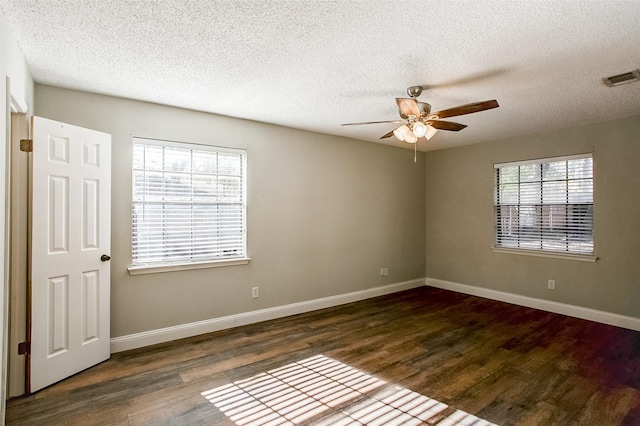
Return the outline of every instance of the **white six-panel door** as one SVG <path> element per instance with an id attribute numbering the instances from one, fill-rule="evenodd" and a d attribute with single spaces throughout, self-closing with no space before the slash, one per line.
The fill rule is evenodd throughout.
<path id="1" fill-rule="evenodd" d="M 31 360 L 30 391 L 34 392 L 109 358 L 110 350 L 110 263 L 103 255 L 110 256 L 111 135 L 38 117 L 32 117 L 33 152 L 32 156 L 31 199 L 32 228 L 31 239 Z"/>

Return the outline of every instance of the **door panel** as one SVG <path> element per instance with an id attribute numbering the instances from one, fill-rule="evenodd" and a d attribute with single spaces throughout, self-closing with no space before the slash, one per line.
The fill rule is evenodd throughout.
<path id="1" fill-rule="evenodd" d="M 69 281 L 68 276 L 49 278 L 48 292 L 47 297 L 49 303 L 48 334 L 47 332 L 48 349 L 47 356 L 51 357 L 67 351 L 68 347 L 69 289 Z"/>
<path id="2" fill-rule="evenodd" d="M 49 176 L 50 186 L 48 197 L 49 197 L 49 231 L 50 235 L 49 242 L 49 254 L 57 253 L 64 253 L 68 252 L 68 185 L 68 178 L 60 176 Z"/>
<path id="3" fill-rule="evenodd" d="M 32 217 L 31 260 L 32 313 L 31 372 L 31 392 L 36 391 L 109 358 L 110 284 L 109 262 L 101 262 L 101 255 L 110 253 L 110 184 L 111 136 L 103 133 L 37 117 L 32 118 L 33 152 L 31 213 Z"/>
<path id="4" fill-rule="evenodd" d="M 82 328 L 83 344 L 89 343 L 99 338 L 99 310 L 100 304 L 99 293 L 99 285 L 100 279 L 99 274 L 99 270 L 89 271 L 83 273 L 83 310 L 84 314 L 82 320 Z"/>
<path id="5" fill-rule="evenodd" d="M 84 250 L 99 248 L 99 195 L 100 191 L 99 186 L 99 181 L 91 179 L 83 179 L 83 186 L 84 195 L 83 200 L 83 233 L 82 237 L 83 247 Z"/>

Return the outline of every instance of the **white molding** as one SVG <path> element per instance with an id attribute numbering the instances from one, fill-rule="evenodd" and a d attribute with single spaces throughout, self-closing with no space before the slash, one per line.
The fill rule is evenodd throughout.
<path id="1" fill-rule="evenodd" d="M 433 287 L 504 302 L 537 309 L 583 319 L 633 330 L 640 331 L 640 318 L 632 317 L 588 308 L 535 298 L 494 290 L 442 280 L 430 278 L 426 278 L 426 285 Z"/>
<path id="2" fill-rule="evenodd" d="M 152 265 L 148 265 L 132 266 L 128 268 L 129 275 L 137 275 L 169 272 L 200 269 L 244 265 L 248 264 L 251 260 L 251 258 L 235 258 L 233 259 L 228 259 L 212 261 L 172 264 Z"/>
<path id="3" fill-rule="evenodd" d="M 423 286 L 425 285 L 425 278 L 412 280 L 364 290 L 316 299 L 259 310 L 242 313 L 190 323 L 111 338 L 111 353 L 119 352 L 193 336 L 283 317 L 354 302 Z"/>
<path id="4" fill-rule="evenodd" d="M 498 163 L 494 163 L 494 168 L 499 168 L 507 166 L 516 166 L 534 164 L 538 164 L 551 162 L 564 161 L 575 159 L 593 158 L 593 152 L 588 152 L 586 153 L 554 157 L 538 158 L 534 159 L 517 161 L 509 162 Z"/>
<path id="5" fill-rule="evenodd" d="M 303 313 L 358 301 L 419 287 L 424 285 L 518 305 L 616 326 L 633 330 L 640 331 L 640 318 L 631 317 L 557 302 L 540 299 L 437 279 L 424 278 L 353 292 L 237 314 L 143 332 L 117 337 L 111 339 L 111 353 L 119 352 L 193 336 Z"/>
<path id="6" fill-rule="evenodd" d="M 523 255 L 539 257 L 560 259 L 578 261 L 589 262 L 593 263 L 597 261 L 599 257 L 588 255 L 571 254 L 547 251 L 549 252 L 542 251 L 499 247 L 492 247 L 492 251 L 496 253 L 519 255 Z"/>
<path id="7" fill-rule="evenodd" d="M 10 95 L 10 106 L 11 112 L 15 113 L 26 114 L 28 111 L 28 107 L 26 103 L 17 97 L 12 93 Z"/>

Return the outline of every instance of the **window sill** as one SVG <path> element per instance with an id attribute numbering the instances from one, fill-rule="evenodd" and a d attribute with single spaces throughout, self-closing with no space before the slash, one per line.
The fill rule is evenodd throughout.
<path id="1" fill-rule="evenodd" d="M 137 275 L 168 272 L 199 269 L 212 268 L 231 266 L 244 265 L 249 263 L 251 259 L 249 258 L 235 258 L 233 259 L 229 259 L 212 261 L 188 263 L 154 265 L 131 266 L 128 269 L 130 275 Z"/>
<path id="2" fill-rule="evenodd" d="M 496 253 L 512 254 L 521 255 L 540 257 L 560 259 L 577 261 L 588 262 L 592 263 L 597 261 L 598 257 L 588 255 L 568 254 L 553 252 L 546 252 L 533 250 L 515 249 L 506 248 L 500 247 L 492 247 L 492 251 Z"/>

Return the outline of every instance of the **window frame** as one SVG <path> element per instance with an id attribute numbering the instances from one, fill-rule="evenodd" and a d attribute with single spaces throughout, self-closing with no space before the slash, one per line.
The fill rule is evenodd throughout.
<path id="1" fill-rule="evenodd" d="M 495 163 L 493 177 L 494 200 L 493 204 L 494 238 L 493 252 L 509 254 L 516 254 L 592 262 L 596 262 L 594 234 L 594 188 L 595 176 L 593 157 L 593 152 L 574 155 L 551 157 L 500 163 Z M 546 205 L 548 209 L 558 204 L 562 204 L 566 206 L 574 206 L 591 205 L 590 223 L 591 241 L 591 251 L 586 252 L 574 251 L 569 251 L 567 242 L 567 250 L 557 250 L 541 247 L 539 248 L 517 247 L 510 245 L 500 245 L 500 225 L 499 207 L 504 204 L 499 203 L 499 193 L 500 187 L 499 172 L 500 168 L 531 165 L 539 165 L 582 159 L 591 158 L 591 202 L 561 203 L 543 201 L 544 193 L 543 185 L 545 181 L 541 174 L 540 179 L 540 195 L 541 199 L 539 204 L 533 204 L 543 212 Z M 546 231 L 542 225 L 536 225 L 539 229 L 542 247 L 544 245 L 543 235 Z M 568 175 L 561 179 L 554 180 L 558 182 L 567 182 L 567 188 L 571 180 Z M 518 192 L 520 195 L 522 181 L 518 177 Z M 518 201 L 517 208 L 530 205 Z M 548 239 L 547 243 L 552 242 Z"/>
<path id="2" fill-rule="evenodd" d="M 248 173 L 247 166 L 247 149 L 235 148 L 189 142 L 183 142 L 132 136 L 132 146 L 131 168 L 132 175 L 131 188 L 131 255 L 131 265 L 127 268 L 130 275 L 134 275 L 175 271 L 231 266 L 248 264 L 251 259 L 247 253 L 247 177 Z M 158 262 L 144 262 L 134 263 L 134 209 L 136 202 L 134 198 L 135 181 L 134 176 L 134 145 L 142 145 L 186 149 L 190 151 L 209 151 L 219 153 L 232 153 L 240 156 L 242 172 L 241 176 L 242 230 L 242 253 L 238 256 L 232 256 L 226 257 L 218 256 L 207 259 L 187 261 L 183 259 Z"/>

